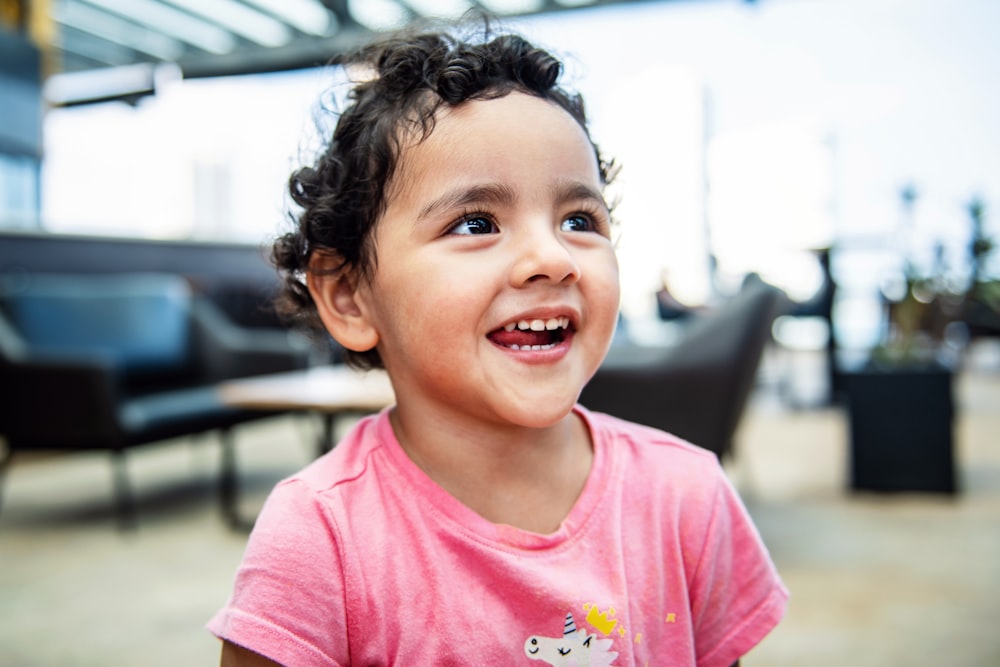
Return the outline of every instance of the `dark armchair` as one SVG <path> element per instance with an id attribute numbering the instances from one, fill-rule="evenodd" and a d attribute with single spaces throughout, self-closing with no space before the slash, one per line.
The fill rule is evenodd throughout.
<path id="1" fill-rule="evenodd" d="M 689 318 L 682 339 L 675 345 L 659 348 L 629 346 L 613 347 L 607 359 L 584 389 L 579 401 L 586 407 L 667 431 L 714 452 L 721 458 L 732 453 L 732 441 L 752 387 L 763 350 L 770 337 L 770 329 L 779 304 L 780 290 L 758 280 L 752 280 L 726 302 Z"/>
<path id="2" fill-rule="evenodd" d="M 119 274 L 96 276 L 33 275 L 7 278 L 0 283 L 0 436 L 6 443 L 0 471 L 4 475 L 16 453 L 29 450 L 108 450 L 112 455 L 119 518 L 124 526 L 135 524 L 135 505 L 126 472 L 125 453 L 131 447 L 216 429 L 222 434 L 223 458 L 220 486 L 222 504 L 228 518 L 235 520 L 236 468 L 231 429 L 238 424 L 268 415 L 264 412 L 235 409 L 222 404 L 213 386 L 221 380 L 306 367 L 309 356 L 308 342 L 282 330 L 246 330 L 232 324 L 212 303 L 195 295 L 181 276 L 162 274 Z"/>

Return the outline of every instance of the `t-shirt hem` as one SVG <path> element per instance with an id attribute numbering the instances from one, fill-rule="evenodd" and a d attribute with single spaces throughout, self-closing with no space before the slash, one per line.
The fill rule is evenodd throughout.
<path id="1" fill-rule="evenodd" d="M 240 610 L 229 608 L 218 613 L 206 624 L 206 629 L 221 640 L 228 641 L 258 653 L 282 665 L 336 667 L 340 664 L 315 646 L 283 628 L 258 617 Z"/>
<path id="2" fill-rule="evenodd" d="M 782 585 L 777 584 L 768 596 L 744 622 L 730 633 L 723 642 L 709 653 L 697 659 L 697 667 L 730 667 L 766 637 L 777 625 L 784 615 L 789 597 L 789 593 Z"/>

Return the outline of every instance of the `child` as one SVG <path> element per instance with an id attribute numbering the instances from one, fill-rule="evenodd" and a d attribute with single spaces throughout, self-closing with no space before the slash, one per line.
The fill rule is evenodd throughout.
<path id="1" fill-rule="evenodd" d="M 316 315 L 357 366 L 386 368 L 398 405 L 359 422 L 335 449 L 275 488 L 255 524 L 230 602 L 208 625 L 224 642 L 223 665 L 563 665 L 688 665 L 729 667 L 780 620 L 788 596 L 754 528 L 713 455 L 664 433 L 589 412 L 575 401 L 609 349 L 618 311 L 619 287 L 609 209 L 602 195 L 610 170 L 589 137 L 582 102 L 556 85 L 562 65 L 553 57 L 516 36 L 489 33 L 471 40 L 446 31 L 400 34 L 341 61 L 358 80 L 323 155 L 291 177 L 291 194 L 302 210 L 296 231 L 276 243 L 275 256 L 286 277 L 287 297 L 300 312 Z"/>

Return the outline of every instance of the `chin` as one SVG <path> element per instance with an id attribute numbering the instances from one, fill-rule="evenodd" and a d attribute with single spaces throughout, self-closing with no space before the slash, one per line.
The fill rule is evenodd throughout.
<path id="1" fill-rule="evenodd" d="M 570 414 L 576 404 L 576 400 L 568 401 L 553 402 L 549 396 L 538 400 L 528 401 L 518 407 L 501 414 L 511 423 L 525 428 L 538 429 L 549 428 L 558 424 Z"/>

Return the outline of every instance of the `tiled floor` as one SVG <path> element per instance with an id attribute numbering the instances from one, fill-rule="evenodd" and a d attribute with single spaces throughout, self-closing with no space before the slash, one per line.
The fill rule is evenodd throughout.
<path id="1" fill-rule="evenodd" d="M 944 665 L 970 667 L 1000 666 L 1000 423 L 1000 364 L 992 362 L 960 376 L 955 388 L 960 408 L 955 430 L 961 494 L 955 497 L 922 494 L 845 493 L 847 464 L 847 423 L 841 410 L 783 412 L 768 401 L 759 401 L 744 423 L 741 436 L 742 455 L 731 470 L 792 594 L 786 620 L 742 663 L 749 667 L 820 666 L 883 667 Z"/>
<path id="2" fill-rule="evenodd" d="M 818 666 L 885 667 L 976 667 L 1000 665 L 1000 389 L 1000 364 L 990 358 L 976 370 L 963 374 L 956 388 L 961 408 L 956 429 L 963 493 L 956 497 L 851 494 L 845 491 L 847 434 L 844 414 L 838 409 L 787 410 L 767 385 L 755 398 L 740 430 L 738 458 L 728 467 L 793 595 L 785 622 L 742 663 L 749 667 Z M 141 496 L 140 529 L 131 535 L 118 533 L 111 510 L 110 469 L 104 456 L 54 457 L 16 463 L 6 483 L 0 525 L 0 666 L 163 666 L 216 664 L 218 646 L 201 626 L 228 594 L 232 573 L 241 556 L 245 535 L 226 528 L 216 509 L 213 486 L 218 452 L 213 443 L 200 440 L 169 443 L 133 453 L 129 467 Z M 305 463 L 313 450 L 313 424 L 305 419 L 277 418 L 240 431 L 238 438 L 246 514 L 252 515 L 275 480 Z"/>

